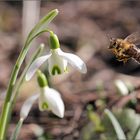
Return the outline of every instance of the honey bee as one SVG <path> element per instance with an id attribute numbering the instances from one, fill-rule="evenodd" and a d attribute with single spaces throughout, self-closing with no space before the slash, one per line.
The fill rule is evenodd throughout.
<path id="1" fill-rule="evenodd" d="M 140 45 L 140 32 L 135 32 L 131 34 L 124 39 L 122 39 L 116 38 L 118 39 L 112 38 L 110 40 L 110 44 L 109 48 L 115 55 L 117 57 L 118 61 L 123 61 L 125 63 L 131 58 L 132 58 L 138 62 L 139 64 L 140 62 L 140 49 L 136 46 L 139 45 Z"/>

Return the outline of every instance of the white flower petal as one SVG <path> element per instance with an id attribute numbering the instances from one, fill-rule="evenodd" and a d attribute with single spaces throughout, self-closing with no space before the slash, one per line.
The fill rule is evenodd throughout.
<path id="1" fill-rule="evenodd" d="M 64 104 L 62 99 L 58 91 L 55 90 L 51 88 L 45 87 L 42 92 L 41 94 L 45 94 L 41 97 L 39 98 L 41 98 L 40 101 L 41 102 L 46 102 L 48 105 L 48 109 L 52 111 L 53 113 L 61 118 L 65 117 L 64 116 Z"/>
<path id="2" fill-rule="evenodd" d="M 36 101 L 39 96 L 39 94 L 36 94 L 32 96 L 27 99 L 22 106 L 20 113 L 20 118 L 24 119 L 23 120 L 28 116 L 29 112 L 30 111 L 32 106 L 35 101 L 35 99 Z"/>
<path id="3" fill-rule="evenodd" d="M 87 68 L 85 63 L 81 60 L 81 58 L 76 55 L 70 53 L 66 53 L 61 50 L 60 51 L 59 49 L 58 54 L 68 61 L 68 63 L 69 63 L 74 67 L 80 71 L 82 73 L 86 73 L 87 72 Z"/>
<path id="4" fill-rule="evenodd" d="M 48 104 L 45 97 L 44 91 L 43 88 L 41 94 L 40 92 L 39 101 L 39 109 L 40 111 L 44 111 L 48 109 Z"/>
<path id="5" fill-rule="evenodd" d="M 51 54 L 47 54 L 49 55 L 42 56 L 36 59 L 31 65 L 27 72 L 25 77 L 26 81 L 29 81 L 33 76 L 38 68 L 51 56 Z"/>
<path id="6" fill-rule="evenodd" d="M 48 61 L 48 66 L 50 75 L 52 75 L 61 74 L 65 72 L 67 68 L 67 61 L 62 58 L 62 57 L 58 55 L 57 50 L 59 49 L 54 49 L 56 50 L 51 50 L 52 54 L 49 60 Z"/>
<path id="7" fill-rule="evenodd" d="M 118 90 L 120 94 L 124 95 L 124 96 L 129 94 L 129 91 L 127 87 L 123 81 L 118 79 L 119 80 L 115 80 L 115 85 Z"/>

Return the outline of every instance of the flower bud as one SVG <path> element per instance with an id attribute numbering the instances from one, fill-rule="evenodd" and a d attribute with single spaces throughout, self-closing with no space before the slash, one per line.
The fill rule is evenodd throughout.
<path id="1" fill-rule="evenodd" d="M 60 48 L 60 45 L 59 40 L 56 34 L 55 34 L 51 31 L 50 30 L 50 35 L 49 42 L 50 48 L 54 50 L 55 49 Z"/>
<path id="2" fill-rule="evenodd" d="M 37 72 L 37 80 L 40 87 L 44 87 L 48 86 L 48 83 L 45 75 L 39 70 Z"/>

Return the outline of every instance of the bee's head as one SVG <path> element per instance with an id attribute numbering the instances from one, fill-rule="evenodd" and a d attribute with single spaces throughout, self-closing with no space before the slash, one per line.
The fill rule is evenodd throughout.
<path id="1" fill-rule="evenodd" d="M 108 48 L 109 49 L 113 49 L 117 47 L 117 42 L 116 44 L 117 40 L 118 39 L 112 38 L 110 38 L 110 44 Z"/>

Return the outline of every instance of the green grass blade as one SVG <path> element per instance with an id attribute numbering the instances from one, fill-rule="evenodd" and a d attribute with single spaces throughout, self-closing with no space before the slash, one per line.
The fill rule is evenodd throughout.
<path id="1" fill-rule="evenodd" d="M 50 12 L 39 21 L 37 25 L 36 23 L 36 26 L 32 29 L 27 38 L 26 44 L 27 44 L 31 41 L 29 40 L 33 40 L 31 39 L 35 37 L 33 36 L 35 36 L 40 32 L 41 32 L 46 29 L 48 25 L 55 17 L 58 13 L 58 11 L 59 10 L 55 9 Z"/>
<path id="2" fill-rule="evenodd" d="M 12 101 L 11 100 L 13 91 L 17 78 L 20 68 L 30 47 L 30 44 L 33 39 L 42 33 L 46 31 L 47 31 L 47 27 L 48 25 L 54 18 L 58 13 L 58 10 L 56 9 L 48 13 L 47 16 L 43 17 L 32 30 L 29 34 L 26 41 L 24 46 L 17 60 L 15 65 L 14 66 L 9 83 L 7 90 L 6 97 L 4 103 L 3 108 L 1 112 L 0 119 L 0 140 L 5 140 L 5 137 L 8 125 L 9 119 L 11 115 L 12 109 L 9 107 L 12 105 Z"/>
<path id="3" fill-rule="evenodd" d="M 117 138 L 120 140 L 126 140 L 126 137 L 118 121 L 115 116 L 114 116 L 110 110 L 106 109 L 105 108 L 105 112 L 111 121 L 117 135 Z"/>
<path id="4" fill-rule="evenodd" d="M 11 140 L 17 140 L 18 136 L 20 132 L 21 126 L 22 128 L 23 120 L 24 119 L 20 119 L 18 122 L 18 124 L 17 124 L 15 129 L 10 139 Z"/>
<path id="5" fill-rule="evenodd" d="M 139 135 L 140 131 L 139 133 L 140 129 L 140 124 L 135 131 L 134 136 L 133 134 L 132 140 L 135 140 L 140 139 L 140 133 Z"/>

